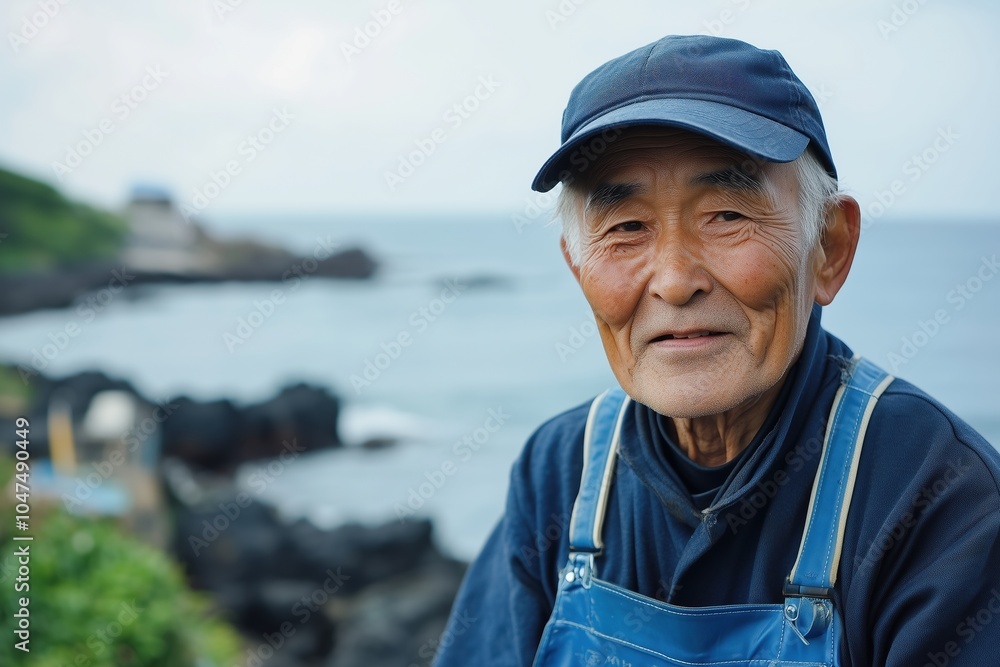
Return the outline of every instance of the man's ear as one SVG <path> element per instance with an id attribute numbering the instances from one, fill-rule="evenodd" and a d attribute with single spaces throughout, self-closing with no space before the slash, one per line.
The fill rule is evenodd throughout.
<path id="1" fill-rule="evenodd" d="M 568 251 L 567 243 L 565 237 L 561 235 L 560 240 L 560 246 L 564 259 L 572 272 L 578 283 L 580 282 L 580 272 L 579 267 L 574 264 Z"/>
<path id="2" fill-rule="evenodd" d="M 844 195 L 840 198 L 835 206 L 828 214 L 826 226 L 821 236 L 820 247 L 817 251 L 815 268 L 816 274 L 815 299 L 820 305 L 825 306 L 830 304 L 843 285 L 851 268 L 860 237 L 861 213 L 858 202 L 852 197 Z"/>

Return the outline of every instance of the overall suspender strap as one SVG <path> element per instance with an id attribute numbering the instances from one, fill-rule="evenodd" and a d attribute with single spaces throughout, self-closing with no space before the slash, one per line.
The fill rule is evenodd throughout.
<path id="1" fill-rule="evenodd" d="M 840 387 L 835 397 L 828 422 L 822 456 L 811 493 L 810 503 L 798 556 L 785 587 L 784 595 L 818 597 L 830 597 L 837 576 L 844 535 L 864 439 L 869 420 L 878 398 L 894 378 L 868 360 L 855 355 L 850 379 Z"/>
<path id="2" fill-rule="evenodd" d="M 570 551 L 598 554 L 604 546 L 601 534 L 606 506 L 611 484 L 623 417 L 630 399 L 621 388 L 616 387 L 606 391 L 595 399 L 591 406 L 584 434 L 584 463 L 580 489 L 574 505 L 570 523 Z"/>
<path id="3" fill-rule="evenodd" d="M 868 360 L 856 355 L 853 360 L 850 378 L 836 393 L 826 431 L 823 452 L 812 490 L 807 518 L 797 559 L 785 587 L 785 594 L 793 596 L 830 597 L 837 575 L 845 530 L 866 429 L 878 398 L 894 378 Z M 594 400 L 589 413 L 584 436 L 584 462 L 580 488 L 570 520 L 570 551 L 597 554 L 603 549 L 602 529 L 607 501 L 611 487 L 623 418 L 630 399 L 621 388 L 616 387 L 606 391 Z"/>

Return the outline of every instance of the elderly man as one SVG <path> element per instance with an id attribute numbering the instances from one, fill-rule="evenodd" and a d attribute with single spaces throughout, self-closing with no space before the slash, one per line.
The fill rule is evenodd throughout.
<path id="1" fill-rule="evenodd" d="M 575 87 L 563 117 L 562 145 L 536 176 L 534 189 L 546 192 L 560 182 L 564 256 L 592 308 L 608 359 L 620 386 L 541 425 L 513 467 L 505 514 L 467 575 L 436 656 L 439 667 L 510 665 L 643 665 L 977 667 L 1000 665 L 1000 456 L 981 436 L 927 394 L 858 357 L 820 325 L 821 307 L 832 302 L 848 275 L 860 235 L 858 202 L 838 191 L 837 174 L 816 102 L 779 54 L 725 38 L 671 36 L 604 64 Z"/>

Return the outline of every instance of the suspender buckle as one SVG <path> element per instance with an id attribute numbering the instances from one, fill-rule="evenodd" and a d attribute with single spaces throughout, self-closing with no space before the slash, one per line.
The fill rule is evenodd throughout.
<path id="1" fill-rule="evenodd" d="M 808 599 L 800 599 L 796 601 L 790 601 L 786 598 L 784 609 L 784 616 L 790 628 L 806 646 L 810 645 L 810 639 L 822 635 L 833 621 L 833 612 L 830 600 Z"/>
<path id="2" fill-rule="evenodd" d="M 821 598 L 831 600 L 833 597 L 833 587 L 819 587 L 794 584 L 786 578 L 783 588 L 783 593 L 784 597 L 800 597 Z"/>
<path id="3" fill-rule="evenodd" d="M 591 552 L 587 552 L 571 551 L 566 579 L 567 582 L 571 582 L 578 578 L 584 588 L 590 587 L 595 568 L 595 553 Z"/>

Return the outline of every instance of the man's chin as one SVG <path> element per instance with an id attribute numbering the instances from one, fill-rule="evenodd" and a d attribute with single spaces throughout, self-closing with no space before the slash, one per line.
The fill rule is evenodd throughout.
<path id="1" fill-rule="evenodd" d="M 707 404 L 695 403 L 681 399 L 665 398 L 657 395 L 648 400 L 638 400 L 658 413 L 672 418 L 689 419 L 707 417 L 723 413 L 736 406 L 720 402 Z"/>
<path id="2" fill-rule="evenodd" d="M 661 375 L 652 375 L 648 379 L 638 372 L 634 377 L 630 393 L 634 399 L 663 415 L 675 418 L 697 418 L 720 414 L 736 407 L 745 399 L 731 390 L 734 384 L 734 374 L 719 373 L 703 374 L 685 374 L 679 377 L 665 378 Z"/>

